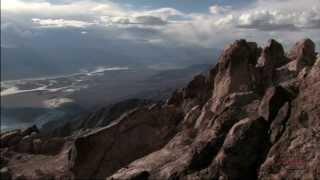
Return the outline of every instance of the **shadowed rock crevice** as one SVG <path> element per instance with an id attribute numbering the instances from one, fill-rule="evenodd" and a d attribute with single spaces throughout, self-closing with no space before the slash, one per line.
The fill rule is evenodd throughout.
<path id="1" fill-rule="evenodd" d="M 270 140 L 271 144 L 275 144 L 280 138 L 283 134 L 287 127 L 287 123 L 290 117 L 291 113 L 291 107 L 292 109 L 291 101 L 289 101 L 280 108 L 277 115 L 273 121 L 270 126 L 269 134 L 270 136 Z"/>
<path id="2" fill-rule="evenodd" d="M 257 80 L 259 81 L 260 92 L 264 93 L 264 90 L 271 86 L 276 85 L 277 81 L 276 69 L 284 65 L 289 62 L 289 58 L 285 57 L 285 53 L 283 48 L 281 44 L 276 41 L 272 39 L 268 41 L 268 45 L 264 48 L 263 49 L 260 58 L 259 58 L 256 66 L 258 74 Z"/>
<path id="3" fill-rule="evenodd" d="M 233 126 L 228 135 L 220 152 L 216 157 L 214 164 L 219 169 L 218 174 L 218 178 L 237 179 L 235 178 L 244 179 L 256 179 L 256 170 L 259 166 L 260 160 L 260 155 L 263 154 L 268 146 L 268 124 L 263 118 L 259 118 L 255 119 L 248 118 L 238 122 L 238 123 Z"/>

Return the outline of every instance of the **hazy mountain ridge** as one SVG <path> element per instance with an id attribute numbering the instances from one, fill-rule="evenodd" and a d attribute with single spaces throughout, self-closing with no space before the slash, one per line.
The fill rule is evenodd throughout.
<path id="1" fill-rule="evenodd" d="M 144 66 L 145 67 L 153 65 L 153 66 L 165 64 L 168 66 L 177 67 L 175 66 L 186 67 L 196 63 L 194 60 L 197 59 L 196 64 L 204 64 L 210 62 L 211 56 L 216 56 L 219 50 L 195 46 L 173 46 L 169 44 L 156 44 L 140 41 L 134 42 L 127 40 L 115 40 L 105 37 L 101 38 L 98 34 L 91 33 L 84 35 L 74 30 L 61 30 L 49 29 L 41 34 L 35 33 L 30 38 L 24 37 L 17 37 L 16 34 L 8 32 L 5 34 L 4 45 L 6 40 L 13 40 L 12 47 L 1 46 L 1 74 L 2 80 L 39 77 L 44 76 L 77 73 L 82 69 L 93 68 L 99 66 L 106 66 L 111 67 L 115 66 L 138 67 Z"/>
<path id="2" fill-rule="evenodd" d="M 30 79 L 26 79 L 11 81 L 6 81 L 1 83 L 2 90 L 1 91 L 2 130 L 27 127 L 34 124 L 40 126 L 45 124 L 50 121 L 55 121 L 56 123 L 50 122 L 51 126 L 55 124 L 60 125 L 75 118 L 76 113 L 85 112 L 93 112 L 97 109 L 103 107 L 133 98 L 147 99 L 157 101 L 163 101 L 168 98 L 173 91 L 177 88 L 182 87 L 196 74 L 207 71 L 209 66 L 204 64 L 202 65 L 194 65 L 186 68 L 157 70 L 150 68 L 131 69 L 124 67 L 112 67 L 114 68 L 100 67 L 75 74 Z"/>

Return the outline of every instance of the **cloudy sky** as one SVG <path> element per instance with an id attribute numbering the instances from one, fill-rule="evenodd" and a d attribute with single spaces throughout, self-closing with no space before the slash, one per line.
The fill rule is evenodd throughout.
<path id="1" fill-rule="evenodd" d="M 1 0 L 1 43 L 2 47 L 18 46 L 19 42 L 18 38 L 31 38 L 45 32 L 56 30 L 77 33 L 81 36 L 92 34 L 103 37 L 108 37 L 114 40 L 137 41 L 151 44 L 179 46 L 192 46 L 220 48 L 236 39 L 244 38 L 264 44 L 269 38 L 274 38 L 286 44 L 290 44 L 302 38 L 309 37 L 318 43 L 320 39 L 320 0 L 209 0 L 139 0 L 135 1 L 129 0 L 9 0 Z"/>

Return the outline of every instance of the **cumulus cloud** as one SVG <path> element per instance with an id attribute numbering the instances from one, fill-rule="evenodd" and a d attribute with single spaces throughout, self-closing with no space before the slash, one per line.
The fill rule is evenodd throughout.
<path id="1" fill-rule="evenodd" d="M 149 15 L 142 15 L 138 16 L 118 16 L 112 17 L 108 16 L 104 16 L 100 18 L 101 22 L 105 23 L 107 25 L 151 25 L 149 26 L 158 25 L 163 25 L 167 24 L 167 21 L 162 19 L 159 17 Z"/>
<path id="2" fill-rule="evenodd" d="M 314 8 L 307 11 L 294 12 L 290 12 L 283 10 L 284 11 L 278 10 L 259 10 L 253 11 L 246 13 L 240 15 L 237 21 L 237 26 L 244 28 L 252 28 L 262 30 L 297 30 L 307 28 L 320 28 L 320 9 Z"/>
<path id="3" fill-rule="evenodd" d="M 156 26 L 165 25 L 171 22 L 173 22 L 169 19 L 173 17 L 183 16 L 184 14 L 177 10 L 172 8 L 160 8 L 160 9 L 144 11 L 138 12 L 139 11 L 134 11 L 128 12 L 125 14 L 121 16 L 102 16 L 101 15 L 100 20 L 108 25 L 118 25 L 116 24 L 125 25 L 141 25 Z"/>
<path id="4" fill-rule="evenodd" d="M 34 24 L 38 24 L 40 27 L 47 28 L 57 28 L 68 27 L 83 28 L 87 27 L 93 24 L 94 23 L 91 23 L 83 21 L 74 20 L 56 19 L 43 19 L 33 18 L 32 21 Z"/>
<path id="5" fill-rule="evenodd" d="M 161 8 L 159 9 L 152 10 L 141 12 L 135 12 L 134 15 L 145 15 L 145 16 L 149 15 L 159 17 L 164 20 L 166 20 L 171 17 L 179 16 L 183 16 L 185 15 L 181 12 L 173 8 Z"/>
<path id="6" fill-rule="evenodd" d="M 163 25 L 167 23 L 166 21 L 158 17 L 154 16 L 149 16 L 145 15 L 143 16 L 139 16 L 135 17 L 135 21 L 138 23 L 152 25 Z"/>
<path id="7" fill-rule="evenodd" d="M 83 22 L 77 22 L 81 19 L 89 19 L 97 22 L 98 19 L 103 20 L 102 22 L 108 23 L 108 25 L 113 24 L 135 24 L 158 25 L 163 25 L 169 22 L 169 18 L 177 16 L 181 16 L 184 14 L 179 11 L 173 8 L 161 8 L 152 10 L 136 11 L 127 9 L 109 1 L 103 3 L 99 2 L 91 1 L 73 1 L 69 3 L 59 4 L 53 4 L 49 2 L 45 1 L 32 1 L 28 2 L 21 0 L 3 0 L 2 3 L 1 10 L 6 13 L 18 14 L 22 15 L 35 16 L 39 19 L 45 19 L 47 20 L 37 21 L 37 23 L 47 25 L 56 25 L 56 27 L 66 27 L 63 25 L 71 26 L 75 23 L 75 27 L 82 27 L 88 24 Z M 68 20 L 69 21 L 63 20 L 67 17 L 70 19 L 70 17 L 77 18 L 77 19 Z"/>
<path id="8" fill-rule="evenodd" d="M 273 11 L 263 10 L 261 11 L 255 11 L 241 14 L 237 20 L 236 24 L 238 27 L 245 28 L 250 28 L 269 31 L 270 30 L 297 30 L 297 28 L 293 21 L 294 19 L 291 15 L 283 14 L 284 13 L 277 11 Z"/>
<path id="9" fill-rule="evenodd" d="M 320 0 L 280 0 L 258 0 L 244 8 L 235 9 L 235 8 L 216 5 L 209 7 L 210 15 L 198 14 L 194 14 L 190 15 L 191 19 L 185 22 L 178 24 L 171 24 L 170 27 L 164 30 L 165 34 L 182 43 L 185 42 L 196 43 L 207 46 L 213 45 L 218 46 L 229 42 L 235 39 L 244 38 L 262 42 L 266 41 L 269 38 L 283 39 L 285 41 L 295 41 L 301 38 L 309 37 L 316 40 L 320 38 L 314 34 L 320 29 L 319 23 L 320 17 Z"/>
<path id="10" fill-rule="evenodd" d="M 21 0 L 1 0 L 1 10 L 5 13 L 21 14 L 26 15 L 49 16 L 86 16 L 109 15 L 122 15 L 124 10 L 114 3 L 109 2 L 107 3 L 100 3 L 92 1 L 73 1 L 69 3 L 59 4 L 53 4 L 49 2 L 45 1 L 29 1 L 29 2 Z"/>
<path id="11" fill-rule="evenodd" d="M 45 0 L 35 0 L 31 1 L 21 0 L 1 0 L 2 4 L 1 9 L 7 16 L 14 14 L 13 18 L 29 18 L 31 26 L 57 28 L 81 28 L 83 30 L 92 26 L 105 30 L 112 29 L 123 33 L 116 37 L 122 39 L 141 39 L 152 42 L 155 38 L 157 43 L 166 41 L 183 45 L 186 44 L 195 44 L 205 46 L 219 46 L 235 39 L 244 38 L 252 39 L 256 41 L 263 40 L 270 37 L 277 38 L 285 38 L 290 39 L 308 36 L 315 39 L 319 39 L 315 32 L 320 29 L 320 0 L 259 0 L 247 5 L 245 9 L 228 6 L 223 6 L 215 4 L 208 8 L 208 12 L 198 13 L 185 13 L 173 8 L 167 7 L 163 8 L 140 10 L 136 10 L 120 4 L 115 1 L 92 1 L 88 0 L 74 1 L 64 1 L 64 3 L 51 3 Z M 150 38 L 145 36 L 146 32 L 152 32 Z"/>
<path id="12" fill-rule="evenodd" d="M 214 5 L 209 8 L 210 12 L 215 15 L 223 14 L 225 15 L 218 18 L 211 17 L 212 20 L 216 21 L 215 25 L 231 25 L 236 28 L 240 28 L 255 29 L 265 31 L 278 31 L 280 30 L 291 31 L 314 28 L 320 28 L 320 1 L 316 0 L 307 0 L 303 1 L 297 0 L 256 0 L 258 1 L 245 9 L 237 9 L 231 10 L 231 7 L 226 7 Z"/>
<path id="13" fill-rule="evenodd" d="M 210 13 L 215 14 L 223 14 L 228 12 L 231 11 L 232 7 L 230 6 L 224 6 L 214 5 L 210 7 L 209 8 Z"/>

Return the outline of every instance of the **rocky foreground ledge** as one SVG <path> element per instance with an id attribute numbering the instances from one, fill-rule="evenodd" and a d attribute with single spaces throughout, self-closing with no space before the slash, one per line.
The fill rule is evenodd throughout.
<path id="1" fill-rule="evenodd" d="M 208 75 L 197 75 L 185 88 L 176 90 L 166 104 L 158 104 L 148 105 L 130 110 L 105 127 L 92 129 L 66 137 L 50 137 L 42 138 L 38 135 L 38 130 L 34 127 L 23 131 L 19 130 L 1 134 L 1 179 L 139 179 L 248 179 L 261 179 L 265 180 L 274 179 L 319 179 L 320 172 L 320 60 L 317 56 L 314 43 L 308 38 L 297 43 L 289 53 L 285 53 L 281 44 L 271 39 L 266 47 L 260 48 L 256 43 L 240 40 L 235 42 L 225 49 L 217 64 Z"/>

